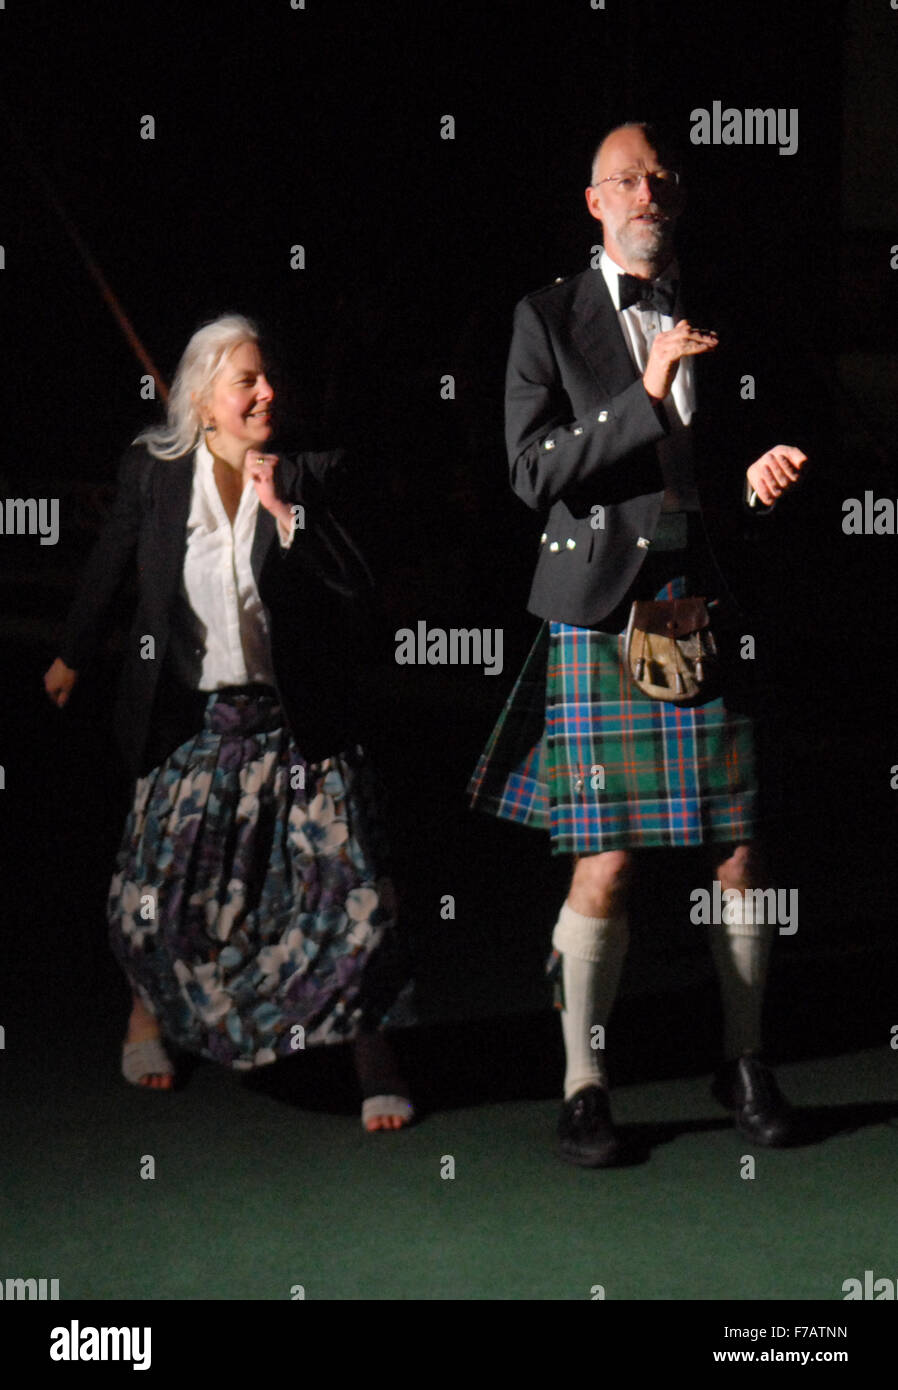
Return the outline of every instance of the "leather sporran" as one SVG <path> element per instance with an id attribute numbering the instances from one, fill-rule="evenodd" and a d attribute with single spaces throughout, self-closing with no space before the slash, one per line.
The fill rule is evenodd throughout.
<path id="1" fill-rule="evenodd" d="M 684 705 L 705 701 L 718 695 L 720 674 L 717 646 L 711 628 L 708 607 L 705 598 L 695 597 L 670 600 L 642 600 L 633 602 L 625 637 L 625 663 L 636 686 L 651 698 Z"/>

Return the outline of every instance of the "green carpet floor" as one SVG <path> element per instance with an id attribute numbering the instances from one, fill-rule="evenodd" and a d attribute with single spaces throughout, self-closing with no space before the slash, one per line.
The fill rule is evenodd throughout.
<path id="1" fill-rule="evenodd" d="M 404 1134 L 366 1136 L 354 1115 L 297 1108 L 211 1065 L 198 1066 L 185 1089 L 169 1096 L 142 1094 L 117 1081 L 109 1056 L 92 1047 L 77 1069 L 63 1039 L 54 1060 L 8 1071 L 1 1274 L 59 1279 L 61 1299 L 288 1299 L 300 1284 L 307 1299 L 589 1300 L 600 1285 L 606 1299 L 842 1299 L 842 1282 L 871 1268 L 877 1276 L 898 1277 L 898 1244 L 895 1237 L 896 1106 L 898 1054 L 886 1048 L 783 1066 L 777 1074 L 790 1099 L 830 1117 L 828 1137 L 786 1152 L 755 1151 L 755 1177 L 742 1178 L 742 1156 L 751 1151 L 709 1097 L 707 1076 L 621 1087 L 615 1093 L 615 1119 L 647 1139 L 647 1159 L 616 1171 L 594 1172 L 568 1168 L 554 1157 L 555 1100 L 522 1100 L 437 1111 Z M 144 1155 L 154 1159 L 155 1178 L 139 1177 Z M 441 1177 L 452 1158 L 455 1177 Z"/>

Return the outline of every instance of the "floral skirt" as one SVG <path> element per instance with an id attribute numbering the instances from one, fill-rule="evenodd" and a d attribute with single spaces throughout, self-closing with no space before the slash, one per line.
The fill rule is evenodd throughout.
<path id="1" fill-rule="evenodd" d="M 242 1070 L 262 1065 L 313 1044 L 343 1041 L 365 1027 L 382 1026 L 403 981 L 383 961 L 393 960 L 394 910 L 392 884 L 380 874 L 384 855 L 370 768 L 360 748 L 311 764 L 302 760 L 273 694 L 212 694 L 207 702 L 203 729 L 138 782 L 111 883 L 108 907 L 111 946 L 132 987 L 159 1022 L 163 1037 L 184 1049 Z"/>

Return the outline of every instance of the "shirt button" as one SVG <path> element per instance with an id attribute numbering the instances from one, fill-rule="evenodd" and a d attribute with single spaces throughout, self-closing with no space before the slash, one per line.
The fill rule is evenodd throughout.
<path id="1" fill-rule="evenodd" d="M 547 533 L 543 533 L 541 537 L 541 544 L 545 544 L 547 540 Z"/>
<path id="2" fill-rule="evenodd" d="M 582 435 L 583 431 L 583 427 L 575 427 L 572 433 L 576 436 Z"/>
<path id="3" fill-rule="evenodd" d="M 649 548 L 651 541 L 647 538 L 643 537 L 639 537 L 636 543 L 637 547 L 642 548 Z"/>
<path id="4" fill-rule="evenodd" d="M 598 414 L 597 419 L 599 423 L 603 423 L 607 421 L 608 417 L 608 412 L 605 410 L 603 410 Z"/>

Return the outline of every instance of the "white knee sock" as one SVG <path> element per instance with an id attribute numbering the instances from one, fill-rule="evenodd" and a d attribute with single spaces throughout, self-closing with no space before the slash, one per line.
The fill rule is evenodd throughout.
<path id="1" fill-rule="evenodd" d="M 553 933 L 552 944 L 562 955 L 563 1008 L 562 1025 L 566 1053 L 565 1100 L 586 1085 L 608 1086 L 602 1048 L 592 1046 L 593 1041 L 604 1043 L 604 1032 L 615 998 L 629 938 L 627 918 L 624 913 L 611 918 L 592 918 L 573 911 L 566 902 L 563 906 Z M 592 1033 L 597 1024 L 603 1033 Z"/>
<path id="2" fill-rule="evenodd" d="M 709 926 L 709 937 L 711 950 L 720 983 L 724 1020 L 724 1055 L 727 1060 L 732 1060 L 748 1052 L 759 1052 L 761 1048 L 761 1017 L 768 962 L 774 929 L 772 924 L 745 921 L 744 904 L 732 903 L 727 915 L 736 919 L 724 924 Z"/>

